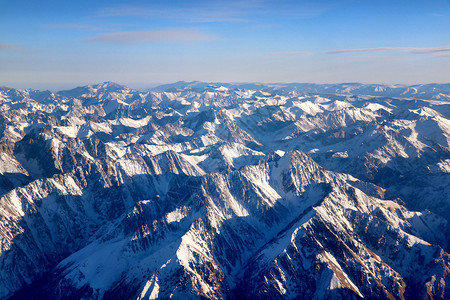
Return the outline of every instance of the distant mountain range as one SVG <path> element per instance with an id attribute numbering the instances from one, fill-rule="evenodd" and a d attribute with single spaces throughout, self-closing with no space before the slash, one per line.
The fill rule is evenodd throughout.
<path id="1" fill-rule="evenodd" d="M 201 91 L 210 88 L 224 87 L 232 89 L 245 89 L 269 91 L 274 91 L 278 90 L 287 91 L 297 91 L 309 93 L 341 94 L 344 95 L 364 95 L 394 97 L 409 97 L 425 99 L 449 99 L 447 94 L 450 94 L 450 84 L 429 84 L 407 85 L 393 85 L 371 84 L 352 83 L 330 84 L 296 83 L 276 83 L 270 84 L 248 83 L 209 83 L 197 81 L 189 82 L 182 81 L 171 84 L 160 85 L 149 90 L 154 91 L 169 91 L 186 90 Z"/>
<path id="2" fill-rule="evenodd" d="M 370 85 L 355 83 L 331 84 L 252 84 L 178 82 L 139 92 L 111 81 L 58 92 L 0 88 L 0 299 L 361 299 L 450 299 L 450 84 L 431 84 L 407 86 Z"/>

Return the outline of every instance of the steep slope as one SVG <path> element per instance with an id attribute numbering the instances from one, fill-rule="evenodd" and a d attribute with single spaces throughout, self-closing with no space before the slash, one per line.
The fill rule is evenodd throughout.
<path id="1" fill-rule="evenodd" d="M 446 276 L 450 265 L 450 258 L 442 249 L 414 236 L 419 231 L 408 221 L 421 215 L 409 212 L 400 205 L 368 196 L 345 182 L 342 177 L 322 169 L 304 153 L 296 151 L 279 156 L 275 154 L 258 164 L 225 174 L 215 173 L 199 178 L 193 177 L 169 181 L 168 191 L 138 202 L 125 213 L 99 229 L 85 246 L 62 261 L 54 270 L 50 280 L 40 281 L 38 291 L 34 285 L 29 295 L 54 298 L 67 297 L 109 297 L 118 293 L 124 298 L 136 298 L 140 295 L 167 297 L 184 297 L 192 293 L 213 299 L 234 296 L 282 298 L 284 294 L 309 298 L 362 296 L 375 299 L 393 297 L 401 299 L 405 295 L 417 293 L 434 295 L 448 293 Z M 435 224 L 422 221 L 428 231 L 421 233 L 425 236 L 443 235 Z M 431 273 L 436 278 L 433 282 L 427 278 Z M 133 193 L 133 200 L 140 199 L 139 194 Z M 16 297 L 28 295 L 26 290 Z M 421 262 L 414 266 L 408 262 Z M 253 280 L 240 281 L 241 277 Z"/>
<path id="2" fill-rule="evenodd" d="M 110 82 L 56 93 L 0 88 L 0 233 L 0 298 L 39 299 L 121 298 L 126 299 L 172 298 L 247 299 L 260 298 L 341 299 L 362 298 L 375 299 L 448 298 L 450 294 L 449 270 L 450 170 L 450 108 L 446 86 L 391 87 L 353 84 L 331 85 L 255 85 L 181 83 L 142 93 Z M 403 93 L 404 97 L 414 94 L 418 99 L 398 98 Z"/>

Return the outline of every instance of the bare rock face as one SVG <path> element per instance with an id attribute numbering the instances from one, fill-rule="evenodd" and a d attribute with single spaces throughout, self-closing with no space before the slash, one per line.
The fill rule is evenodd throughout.
<path id="1" fill-rule="evenodd" d="M 408 87 L 389 87 L 370 85 L 310 85 L 244 86 L 227 84 L 179 83 L 142 93 L 110 82 L 57 93 L 0 88 L 0 298 L 5 299 L 307 299 L 450 299 L 449 223 L 450 219 L 450 94 L 446 85 L 414 86 L 414 100 Z"/>

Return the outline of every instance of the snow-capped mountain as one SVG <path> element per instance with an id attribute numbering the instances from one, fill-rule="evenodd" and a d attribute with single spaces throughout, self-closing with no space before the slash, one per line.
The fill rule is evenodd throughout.
<path id="1" fill-rule="evenodd" d="M 317 85 L 313 84 L 244 84 L 184 82 L 161 86 L 148 91 L 138 91 L 110 82 L 57 92 L 0 88 L 0 298 L 5 299 L 298 299 L 450 299 L 450 293 L 450 90 L 449 85 L 390 86 L 354 84 Z"/>
<path id="2" fill-rule="evenodd" d="M 198 81 L 188 82 L 181 81 L 175 83 L 158 86 L 151 89 L 153 91 L 177 91 L 188 90 L 201 91 L 208 87 L 216 88 L 221 86 L 228 89 L 254 90 L 273 91 L 281 90 L 286 91 L 295 91 L 308 93 L 312 93 L 350 95 L 363 95 L 393 97 L 411 97 L 423 99 L 440 99 L 449 100 L 450 88 L 450 84 L 436 84 L 402 85 L 362 84 L 358 83 L 324 84 L 302 83 L 277 83 L 269 84 L 247 83 L 207 83 Z"/>

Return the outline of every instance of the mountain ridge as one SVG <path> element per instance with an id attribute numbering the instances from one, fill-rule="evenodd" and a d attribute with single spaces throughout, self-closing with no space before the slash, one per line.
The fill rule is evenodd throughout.
<path id="1" fill-rule="evenodd" d="M 445 90 L 429 91 L 436 86 L 426 86 L 420 100 L 407 96 L 359 95 L 357 91 L 372 91 L 367 86 L 356 84 L 340 85 L 347 94 L 300 91 L 291 86 L 264 87 L 257 90 L 208 83 L 197 90 L 195 82 L 165 91 L 140 92 L 109 82 L 54 93 L 0 89 L 0 161 L 0 224 L 2 235 L 0 247 L 0 298 L 23 299 L 120 298 L 129 299 L 178 298 L 238 299 L 243 298 L 333 298 L 404 299 L 432 297 L 446 299 L 450 294 L 449 221 L 450 201 L 441 195 L 450 195 L 450 94 Z M 324 91 L 336 91 L 336 86 L 325 86 Z"/>

